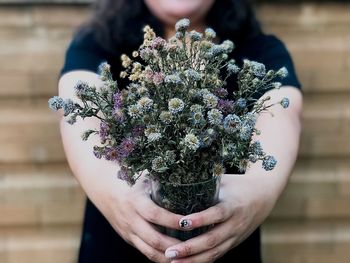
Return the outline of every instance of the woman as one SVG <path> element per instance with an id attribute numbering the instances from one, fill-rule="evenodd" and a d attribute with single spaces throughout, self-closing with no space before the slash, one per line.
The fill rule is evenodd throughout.
<path id="1" fill-rule="evenodd" d="M 271 108 L 274 118 L 267 114 L 259 117 L 256 127 L 263 132 L 259 138 L 265 150 L 275 156 L 278 161 L 277 167 L 272 172 L 266 173 L 260 166 L 252 165 L 244 176 L 232 176 L 236 171 L 229 171 L 222 179 L 221 195 L 219 204 L 202 212 L 183 217 L 169 212 L 155 205 L 148 197 L 146 185 L 139 181 L 132 189 L 116 178 L 118 166 L 113 163 L 95 158 L 91 153 L 92 146 L 99 143 L 98 137 L 83 143 L 80 137 L 81 132 L 92 127 L 99 127 L 98 120 L 80 120 L 72 127 L 61 118 L 61 132 L 67 158 L 74 174 L 88 196 L 79 262 L 245 262 L 254 263 L 261 262 L 259 226 L 269 214 L 285 186 L 295 161 L 298 149 L 302 100 L 299 83 L 296 76 L 291 59 L 283 43 L 274 36 L 264 34 L 255 18 L 250 5 L 243 0 L 100 0 L 96 5 L 93 19 L 80 30 L 68 48 L 59 83 L 59 95 L 65 98 L 74 97 L 73 87 L 79 79 L 99 87 L 101 83 L 96 73 L 99 64 L 106 60 L 111 64 L 114 77 L 122 84 L 118 77 L 120 69 L 120 54 L 125 53 L 129 54 L 142 43 L 142 27 L 147 24 L 156 29 L 157 34 L 167 38 L 173 35 L 175 22 L 182 17 L 190 18 L 193 30 L 202 31 L 207 27 L 211 27 L 218 33 L 218 40 L 232 39 L 237 46 L 232 56 L 239 63 L 245 58 L 264 63 L 270 69 L 277 69 L 285 65 L 289 71 L 289 76 L 281 81 L 284 87 L 279 90 L 267 91 L 263 96 L 270 96 L 273 101 L 278 101 L 285 97 L 290 98 L 291 104 L 287 110 L 276 107 Z M 179 229 L 184 218 L 191 229 L 204 225 L 216 224 L 212 230 L 200 236 L 184 242 L 162 235 L 152 227 L 152 223 Z M 235 81 L 229 81 L 228 90 L 234 90 L 236 86 Z"/>

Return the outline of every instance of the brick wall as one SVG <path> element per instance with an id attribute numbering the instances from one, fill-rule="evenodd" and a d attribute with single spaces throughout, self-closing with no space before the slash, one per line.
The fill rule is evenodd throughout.
<path id="1" fill-rule="evenodd" d="M 63 56 L 74 28 L 88 16 L 87 8 L 83 5 L 0 5 L 0 206 L 0 262 L 8 263 L 29 262 L 74 262 L 78 246 L 84 201 L 84 196 L 74 179 L 66 163 L 60 139 L 57 120 L 47 107 L 47 99 L 57 93 L 57 74 L 63 62 Z M 319 4 L 261 4 L 257 10 L 266 31 L 276 34 L 285 42 L 292 54 L 305 91 L 304 129 L 299 159 L 289 186 L 263 228 L 264 257 L 267 263 L 327 263 L 331 262 L 348 263 L 350 256 L 350 207 L 348 203 L 350 195 L 350 164 L 348 160 L 350 152 L 350 103 L 350 4 L 333 4 L 329 3 Z"/>

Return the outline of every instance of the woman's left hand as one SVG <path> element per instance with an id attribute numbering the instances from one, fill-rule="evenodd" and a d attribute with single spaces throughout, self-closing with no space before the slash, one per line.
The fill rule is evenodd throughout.
<path id="1" fill-rule="evenodd" d="M 238 245 L 250 235 L 265 219 L 271 211 L 277 199 L 273 190 L 264 185 L 264 180 L 257 180 L 256 176 L 244 175 L 245 176 L 233 175 L 224 175 L 221 181 L 222 185 L 220 191 L 220 202 L 215 206 L 201 212 L 192 214 L 185 217 L 179 221 L 186 224 L 188 230 L 207 225 L 216 224 L 211 230 L 199 236 L 173 246 L 168 248 L 165 253 L 166 257 L 171 258 L 173 263 L 196 263 L 213 262 L 222 256 L 229 250 Z M 262 176 L 270 176 L 266 174 Z"/>

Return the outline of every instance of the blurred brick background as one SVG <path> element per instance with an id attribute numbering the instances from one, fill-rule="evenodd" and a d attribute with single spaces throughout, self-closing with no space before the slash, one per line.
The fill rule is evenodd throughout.
<path id="1" fill-rule="evenodd" d="M 0 238 L 0 263 L 44 262 L 75 263 L 79 241 L 84 203 L 84 196 L 67 166 L 60 139 L 57 120 L 47 107 L 47 99 L 57 93 L 57 74 L 63 62 L 65 50 L 74 30 L 88 15 L 87 0 L 76 1 L 66 0 L 0 0 Z M 298 1 L 291 4 L 274 1 L 265 1 L 259 4 L 257 10 L 266 31 L 278 35 L 287 45 L 292 54 L 304 88 L 305 96 L 304 128 L 299 160 L 288 187 L 273 213 L 263 227 L 263 248 L 266 263 L 350 263 L 350 164 L 349 159 L 350 149 L 350 4 L 327 1 L 308 3 Z"/>

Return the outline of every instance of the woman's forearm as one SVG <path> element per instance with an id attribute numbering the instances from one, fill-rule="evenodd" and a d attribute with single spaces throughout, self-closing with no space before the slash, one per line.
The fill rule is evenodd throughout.
<path id="1" fill-rule="evenodd" d="M 285 87 L 278 90 L 274 90 L 265 95 L 271 96 L 271 102 L 275 102 L 279 101 L 284 97 L 290 98 L 290 107 L 284 110 L 279 104 L 271 108 L 272 116 L 268 113 L 260 115 L 257 122 L 257 127 L 262 133 L 255 138 L 260 141 L 263 148 L 266 153 L 275 157 L 277 161 L 276 167 L 271 171 L 266 171 L 261 167 L 261 163 L 254 164 L 245 172 L 252 184 L 256 184 L 262 187 L 263 191 L 273 199 L 277 200 L 286 185 L 293 168 L 298 152 L 301 127 L 302 95 L 300 91 L 292 87 Z"/>
<path id="2" fill-rule="evenodd" d="M 119 168 L 118 164 L 102 159 L 97 159 L 93 154 L 93 145 L 99 145 L 99 138 L 95 135 L 90 136 L 89 140 L 85 141 L 81 140 L 81 135 L 85 130 L 92 129 L 99 129 L 99 125 L 100 121 L 96 118 L 86 118 L 83 120 L 79 117 L 74 125 L 69 125 L 63 117 L 62 112 L 60 112 L 60 129 L 64 148 L 67 160 L 74 175 L 88 196 L 93 200 L 99 198 L 100 193 L 109 192 L 107 188 L 112 188 L 114 192 L 118 189 L 122 190 L 123 187 L 129 187 L 125 184 L 117 179 L 117 173 Z M 92 73 L 90 72 L 78 71 L 76 72 L 68 73 L 60 79 L 59 86 L 59 95 L 63 98 L 69 98 L 76 100 L 74 93 L 74 86 L 79 79 L 87 82 L 91 85 L 95 85 L 97 88 L 101 83 L 97 74 Z"/>

